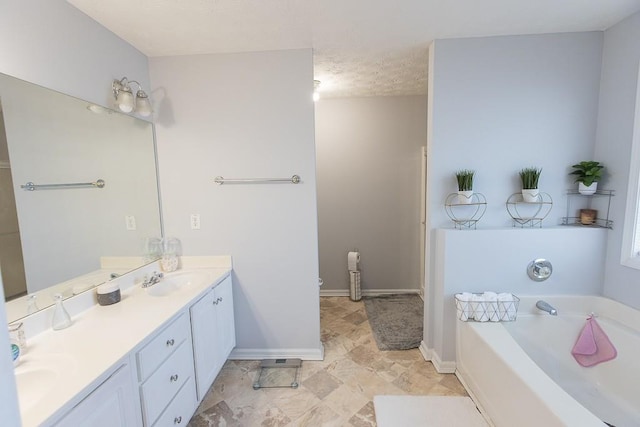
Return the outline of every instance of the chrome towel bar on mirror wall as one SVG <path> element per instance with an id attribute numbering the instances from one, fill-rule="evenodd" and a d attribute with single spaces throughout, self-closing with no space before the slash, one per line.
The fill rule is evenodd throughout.
<path id="1" fill-rule="evenodd" d="M 219 185 L 227 183 L 241 184 L 242 183 L 278 183 L 276 182 L 284 183 L 288 183 L 297 184 L 301 182 L 301 179 L 299 175 L 294 175 L 289 178 L 246 178 L 230 179 L 226 179 L 222 176 L 218 176 L 214 178 L 214 182 Z"/>
<path id="2" fill-rule="evenodd" d="M 105 180 L 99 179 L 95 182 L 81 183 L 72 183 L 50 184 L 36 184 L 32 182 L 28 182 L 24 185 L 21 185 L 21 188 L 30 191 L 45 189 L 66 188 L 82 188 L 87 187 L 104 188 L 105 184 Z"/>

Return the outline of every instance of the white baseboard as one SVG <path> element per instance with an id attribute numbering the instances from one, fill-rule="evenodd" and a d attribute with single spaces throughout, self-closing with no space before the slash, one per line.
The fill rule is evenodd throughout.
<path id="1" fill-rule="evenodd" d="M 458 379 L 467 392 L 470 397 L 485 420 L 490 427 L 495 427 L 495 425 L 489 416 L 485 409 L 481 404 L 483 397 L 478 396 L 475 391 L 479 389 L 470 383 L 466 382 L 468 378 L 464 372 L 464 369 L 456 369 L 455 374 Z"/>
<path id="2" fill-rule="evenodd" d="M 427 347 L 427 345 L 425 341 L 421 341 L 421 343 L 419 347 L 419 351 L 420 351 L 425 361 L 430 361 L 432 360 L 433 350 Z"/>
<path id="3" fill-rule="evenodd" d="M 375 289 L 373 290 L 362 290 L 361 292 L 362 296 L 376 296 L 394 294 L 420 294 L 420 289 Z M 320 297 L 332 297 L 341 296 L 347 297 L 350 295 L 349 290 L 342 290 L 320 289 Z"/>
<path id="4" fill-rule="evenodd" d="M 229 359 L 236 360 L 251 360 L 274 359 L 287 359 L 298 358 L 304 360 L 324 360 L 324 346 L 321 344 L 320 348 L 298 349 L 249 349 L 235 348 L 230 354 Z"/>
<path id="5" fill-rule="evenodd" d="M 438 373 L 456 373 L 456 361 L 442 361 L 439 356 L 435 351 L 431 350 L 431 361 Z"/>

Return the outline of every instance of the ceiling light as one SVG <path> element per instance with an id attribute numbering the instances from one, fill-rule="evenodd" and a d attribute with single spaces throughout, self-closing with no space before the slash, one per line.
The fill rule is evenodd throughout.
<path id="1" fill-rule="evenodd" d="M 314 80 L 314 84 L 313 101 L 316 102 L 320 99 L 319 88 L 321 81 L 317 80 Z"/>
<path id="2" fill-rule="evenodd" d="M 115 106 L 121 111 L 127 113 L 134 112 L 144 117 L 149 117 L 152 113 L 152 107 L 148 95 L 143 90 L 139 82 L 132 80 L 128 80 L 126 76 L 118 80 L 113 79 L 112 88 L 115 100 Z M 132 83 L 138 86 L 135 99 L 130 85 Z"/>

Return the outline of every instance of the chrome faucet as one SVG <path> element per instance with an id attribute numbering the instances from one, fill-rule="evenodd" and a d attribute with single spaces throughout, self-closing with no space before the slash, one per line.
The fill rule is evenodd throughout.
<path id="1" fill-rule="evenodd" d="M 145 288 L 152 286 L 160 282 L 163 277 L 163 273 L 157 272 L 153 272 L 153 274 L 149 277 L 145 277 L 145 278 L 141 286 Z"/>
<path id="2" fill-rule="evenodd" d="M 557 315 L 557 311 L 555 308 L 545 301 L 541 300 L 540 300 L 536 302 L 536 307 L 540 310 L 544 311 L 550 314 L 555 316 Z"/>

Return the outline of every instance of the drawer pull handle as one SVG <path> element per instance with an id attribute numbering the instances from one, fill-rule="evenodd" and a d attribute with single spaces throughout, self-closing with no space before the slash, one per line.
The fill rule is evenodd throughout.
<path id="1" fill-rule="evenodd" d="M 218 305 L 219 301 L 218 300 L 214 300 L 212 301 L 213 305 Z"/>
<path id="2" fill-rule="evenodd" d="M 175 342 L 175 340 L 174 339 L 170 339 L 166 341 L 166 345 L 169 346 L 173 346 Z"/>
<path id="3" fill-rule="evenodd" d="M 221 297 L 217 298 L 218 303 L 219 302 L 222 302 L 224 300 L 222 299 L 224 298 Z"/>
<path id="4" fill-rule="evenodd" d="M 179 416 L 175 418 L 174 419 L 174 424 L 180 424 L 182 420 L 182 418 L 183 417 Z"/>
<path id="5" fill-rule="evenodd" d="M 175 374 L 171 376 L 170 379 L 171 382 L 174 382 L 178 380 L 178 374 Z"/>

